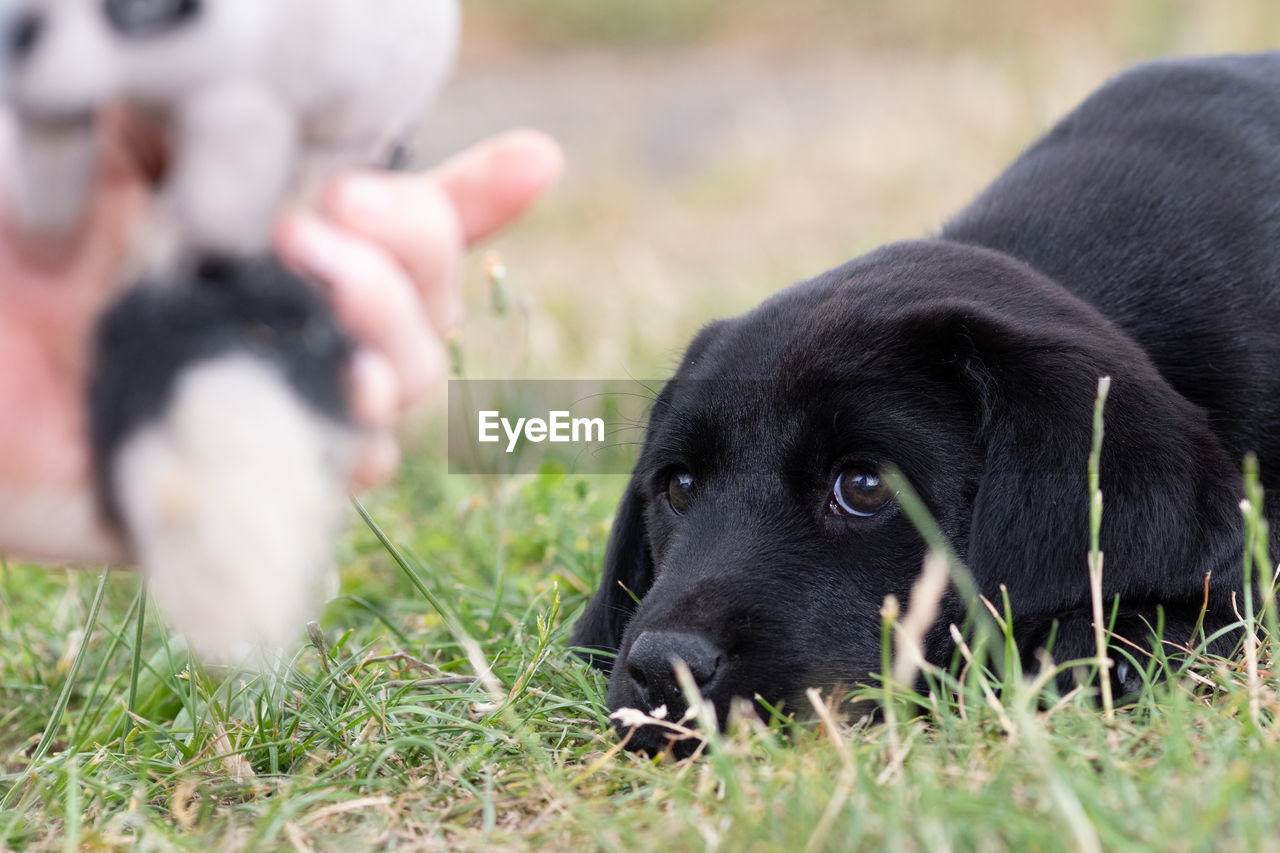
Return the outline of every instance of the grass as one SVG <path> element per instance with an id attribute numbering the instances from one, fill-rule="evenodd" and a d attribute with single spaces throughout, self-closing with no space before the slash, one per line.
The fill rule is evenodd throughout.
<path id="1" fill-rule="evenodd" d="M 603 680 L 566 650 L 567 633 L 595 582 L 617 484 L 606 478 L 534 477 L 503 482 L 476 496 L 471 483 L 417 460 L 402 485 L 359 510 L 365 523 L 345 542 L 343 591 L 286 671 L 275 678 L 220 678 L 199 668 L 149 613 L 136 576 L 55 575 L 14 565 L 0 567 L 0 634 L 9 640 L 0 661 L 0 846 L 35 849 L 607 849 L 881 849 L 1266 849 L 1280 831 L 1280 681 L 1272 671 L 1274 635 L 1265 633 L 1253 660 L 1143 661 L 1152 677 L 1136 701 L 1104 718 L 1092 689 L 1056 697 L 1043 678 L 1025 681 L 1007 653 L 1007 609 L 992 608 L 985 641 L 994 653 L 961 669 L 928 671 L 924 694 L 891 683 L 863 686 L 860 697 L 882 709 L 877 719 L 844 717 L 815 695 L 814 722 L 740 720 L 699 759 L 671 764 L 622 753 L 608 732 Z M 1270 565 L 1253 467 L 1245 512 L 1255 565 Z M 1274 626 L 1274 599 L 1265 595 L 1250 623 Z M 886 609 L 886 641 L 895 630 L 896 610 Z"/>
<path id="2" fill-rule="evenodd" d="M 618 752 L 607 726 L 603 680 L 566 650 L 569 630 L 596 582 L 621 479 L 561 476 L 482 482 L 445 474 L 434 432 L 424 431 L 396 484 L 366 506 L 382 537 L 355 514 L 341 547 L 342 589 L 286 672 L 275 681 L 224 679 L 193 666 L 181 644 L 168 638 L 135 577 L 0 566 L 0 849 L 603 849 L 607 850 L 1040 849 L 1262 850 L 1280 848 L 1280 640 L 1271 596 L 1241 608 L 1264 627 L 1261 642 L 1234 660 L 1155 661 L 1142 695 L 1107 719 L 1087 692 L 1054 698 L 1006 665 L 931 674 L 935 690 L 922 696 L 893 683 L 866 686 L 863 696 L 884 709 L 878 722 L 814 710 L 815 722 L 741 723 L 701 760 L 672 765 Z M 861 94 L 848 121 L 792 134 L 751 127 L 750 144 L 724 143 L 712 171 L 672 182 L 579 155 L 562 194 L 502 245 L 511 272 L 510 317 L 494 318 L 478 271 L 462 367 L 469 377 L 661 376 L 697 325 L 885 240 L 921 233 L 956 209 L 1045 123 L 1126 61 L 1159 52 L 1197 52 L 1273 44 L 1280 31 L 1274 4 L 1260 0 L 1221 5 L 1153 0 L 1119 5 L 1091 0 L 1077 16 L 1005 1 L 943 8 L 933 0 L 843 3 L 804 0 L 838 17 L 795 17 L 771 30 L 839 41 Z M 520 13 L 563 42 L 617 43 L 611 11 L 651 20 L 645 39 L 668 49 L 731 24 L 728 0 L 640 4 L 531 0 Z M 998 606 L 984 642 L 1003 662 L 1005 607 Z M 1264 536 L 1251 534 L 1250 571 L 1273 566 Z M 474 0 L 472 10 L 515 16 L 510 0 Z M 1261 494 L 1255 488 L 1245 509 L 1252 533 L 1261 529 Z"/>

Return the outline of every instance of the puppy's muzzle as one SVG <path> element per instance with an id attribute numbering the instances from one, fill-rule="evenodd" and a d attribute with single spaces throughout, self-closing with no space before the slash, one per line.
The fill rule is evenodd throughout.
<path id="1" fill-rule="evenodd" d="M 725 654 L 709 640 L 698 634 L 646 631 L 635 640 L 627 657 L 626 668 L 636 699 L 650 710 L 664 705 L 670 710 L 684 709 L 686 703 L 676 675 L 675 661 L 682 661 L 689 669 L 698 688 L 704 695 L 711 692 L 724 668 Z"/>

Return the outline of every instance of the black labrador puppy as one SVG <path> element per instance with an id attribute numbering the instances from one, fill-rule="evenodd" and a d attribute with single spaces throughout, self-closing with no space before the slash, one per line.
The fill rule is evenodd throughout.
<path id="1" fill-rule="evenodd" d="M 1280 52 L 1262 55 L 1159 62 L 1133 70 L 1108 83 L 1019 158 L 1002 177 L 933 239 L 892 244 L 780 293 L 743 317 L 712 323 L 699 334 L 653 408 L 645 444 L 614 524 L 601 587 L 575 629 L 575 645 L 616 655 L 592 655 L 595 665 L 611 670 L 609 707 L 686 709 L 671 664 L 682 658 L 723 721 L 733 696 L 803 707 L 806 686 L 859 683 L 881 668 L 881 605 L 888 593 L 907 601 L 925 546 L 879 474 L 890 463 L 905 473 L 991 601 L 1007 586 L 1020 647 L 1029 663 L 1051 636 L 1057 661 L 1095 654 L 1089 599 L 1087 462 L 1098 379 L 1113 377 L 1102 457 L 1104 588 L 1108 609 L 1118 600 L 1117 635 L 1142 642 L 1161 621 L 1168 637 L 1187 643 L 1207 600 L 1206 633 L 1237 621 L 1231 595 L 1242 590 L 1241 457 L 1257 452 L 1266 488 L 1280 484 Z M 944 664 L 954 651 L 946 626 L 963 618 L 963 605 L 952 590 L 924 644 L 929 659 Z M 633 733 L 634 748 L 659 749 L 663 733 L 649 725 Z"/>

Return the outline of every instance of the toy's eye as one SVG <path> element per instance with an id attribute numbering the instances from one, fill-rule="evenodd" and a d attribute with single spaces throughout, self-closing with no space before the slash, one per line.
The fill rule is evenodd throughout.
<path id="1" fill-rule="evenodd" d="M 693 475 L 687 471 L 681 470 L 673 473 L 668 481 L 667 496 L 672 510 L 678 514 L 683 514 L 692 506 L 694 495 L 694 487 L 695 483 Z"/>
<path id="2" fill-rule="evenodd" d="M 7 23 L 7 31 L 5 35 L 7 54 L 14 62 L 19 62 L 25 59 L 32 53 L 40 39 L 44 29 L 44 17 L 36 13 L 28 11 L 17 15 Z"/>
<path id="3" fill-rule="evenodd" d="M 829 501 L 829 507 L 835 515 L 868 518 L 874 516 L 888 504 L 893 497 L 891 489 L 882 481 L 875 469 L 864 465 L 856 465 L 845 469 L 836 479 Z"/>
<path id="4" fill-rule="evenodd" d="M 200 13 L 203 0 L 104 0 L 104 11 L 111 26 L 120 34 L 132 36 L 155 35 L 177 27 Z"/>

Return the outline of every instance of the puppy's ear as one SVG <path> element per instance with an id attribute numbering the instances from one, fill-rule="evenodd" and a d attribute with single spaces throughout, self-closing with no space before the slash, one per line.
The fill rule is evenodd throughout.
<path id="1" fill-rule="evenodd" d="M 571 644 L 586 651 L 585 655 L 592 665 L 606 672 L 611 672 L 616 651 L 620 646 L 623 634 L 641 599 L 653 583 L 654 567 L 644 521 L 644 504 L 637 481 L 633 476 L 616 514 L 609 540 L 601 585 L 574 629 Z"/>
<path id="2" fill-rule="evenodd" d="M 1047 305 L 994 308 L 984 304 L 933 305 L 935 342 L 947 348 L 944 358 L 955 367 L 975 409 L 981 472 L 973 501 L 966 558 L 985 594 L 996 595 L 1007 585 L 1016 618 L 1053 614 L 1088 602 L 1089 491 L 1088 462 L 1093 433 L 1093 415 L 1099 377 L 1111 376 L 1101 462 L 1101 488 L 1104 498 L 1100 546 L 1105 555 L 1104 598 L 1121 597 L 1126 605 L 1161 604 L 1198 609 L 1204 599 L 1206 573 L 1213 572 L 1210 608 L 1226 608 L 1231 589 L 1239 587 L 1239 470 L 1209 427 L 1206 412 L 1175 392 L 1133 340 L 1097 313 L 1063 294 Z"/>

